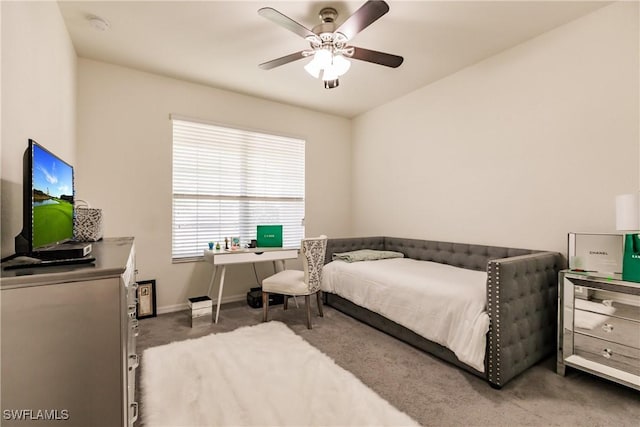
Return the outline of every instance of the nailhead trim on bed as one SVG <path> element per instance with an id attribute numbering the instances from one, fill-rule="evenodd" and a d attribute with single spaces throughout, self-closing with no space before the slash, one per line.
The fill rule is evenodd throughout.
<path id="1" fill-rule="evenodd" d="M 495 362 L 494 357 L 496 346 L 497 325 L 492 321 L 489 327 L 490 329 L 488 335 L 488 344 L 489 348 L 487 352 L 488 357 L 487 370 L 487 379 L 491 382 L 496 382 L 496 360 Z M 496 268 L 493 262 L 489 262 L 487 266 L 487 309 L 489 318 L 494 319 L 497 305 L 494 296 L 494 284 L 496 272 Z"/>
<path id="2" fill-rule="evenodd" d="M 493 319 L 494 327 L 494 331 L 490 336 L 490 338 L 494 343 L 489 352 L 495 360 L 495 369 L 489 373 L 488 379 L 491 383 L 501 387 L 500 374 L 500 308 L 500 264 L 496 262 L 489 262 L 488 264 L 494 275 L 492 278 L 490 287 L 492 288 L 494 297 L 491 305 L 489 306 L 493 307 L 492 314 L 489 319 Z"/>

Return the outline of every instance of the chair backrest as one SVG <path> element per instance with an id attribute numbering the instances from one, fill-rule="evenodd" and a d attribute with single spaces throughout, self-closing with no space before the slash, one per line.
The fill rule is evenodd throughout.
<path id="1" fill-rule="evenodd" d="M 322 276 L 322 272 L 327 244 L 327 236 L 323 235 L 316 238 L 304 238 L 301 243 L 302 252 L 304 256 L 303 262 L 304 272 L 304 279 L 309 288 L 309 292 L 315 292 L 320 288 Z"/>

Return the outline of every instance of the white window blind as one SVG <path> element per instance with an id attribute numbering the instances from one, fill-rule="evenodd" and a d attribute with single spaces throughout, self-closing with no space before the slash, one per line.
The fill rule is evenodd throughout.
<path id="1" fill-rule="evenodd" d="M 283 224 L 283 247 L 298 247 L 303 236 L 305 156 L 305 141 L 296 139 L 173 118 L 173 229 L 172 256 L 174 260 L 183 260 L 202 256 L 210 241 L 224 243 L 225 238 L 240 237 L 243 244 L 256 237 L 256 225 Z"/>

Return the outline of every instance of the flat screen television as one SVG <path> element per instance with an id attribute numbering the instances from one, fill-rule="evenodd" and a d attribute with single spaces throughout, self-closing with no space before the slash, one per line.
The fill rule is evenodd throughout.
<path id="1" fill-rule="evenodd" d="M 74 195 L 74 171 L 73 167 L 35 141 L 30 139 L 23 158 L 23 230 L 15 239 L 16 255 L 29 255 L 41 249 L 65 242 L 73 239 Z"/>

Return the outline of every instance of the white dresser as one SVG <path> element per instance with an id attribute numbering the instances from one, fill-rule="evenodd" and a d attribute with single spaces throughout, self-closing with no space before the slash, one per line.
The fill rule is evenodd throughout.
<path id="1" fill-rule="evenodd" d="M 133 238 L 114 238 L 94 243 L 92 254 L 96 259 L 95 265 L 63 266 L 2 271 L 0 280 L 1 296 L 1 329 L 2 337 L 1 360 L 2 426 L 46 425 L 87 426 L 131 426 L 137 417 L 137 404 L 135 400 L 135 370 L 139 362 L 134 348 L 137 333 L 136 306 L 135 255 Z"/>
<path id="2" fill-rule="evenodd" d="M 579 272 L 564 270 L 559 273 L 559 315 L 557 373 L 564 376 L 566 366 L 585 371 L 640 390 L 640 283 L 623 281 L 619 275 Z"/>

